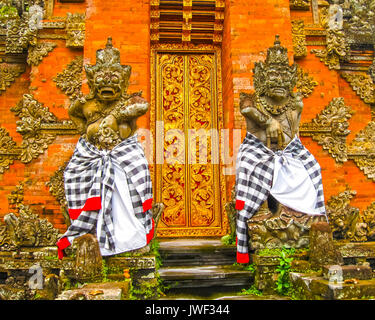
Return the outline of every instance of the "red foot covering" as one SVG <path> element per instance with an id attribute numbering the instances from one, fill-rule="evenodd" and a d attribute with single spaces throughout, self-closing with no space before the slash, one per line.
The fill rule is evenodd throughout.
<path id="1" fill-rule="evenodd" d="M 241 253 L 237 252 L 237 262 L 240 263 L 249 263 L 249 254 L 247 253 Z"/>
<path id="2" fill-rule="evenodd" d="M 237 263 L 249 263 L 249 254 L 247 253 L 241 253 L 237 251 Z M 237 246 L 237 242 L 238 240 L 236 236 L 236 238 L 236 244 Z"/>
<path id="3" fill-rule="evenodd" d="M 147 212 L 146 211 L 151 209 L 152 207 L 153 198 L 152 198 L 145 200 L 142 205 L 143 207 L 143 212 Z"/>
<path id="4" fill-rule="evenodd" d="M 245 202 L 241 200 L 236 200 L 235 209 L 240 210 L 242 210 L 244 208 Z"/>
<path id="5" fill-rule="evenodd" d="M 64 256 L 64 252 L 63 250 L 69 246 L 70 246 L 70 243 L 66 236 L 65 238 L 61 238 L 56 244 L 58 248 L 58 259 L 60 259 L 61 260 Z"/>
<path id="6" fill-rule="evenodd" d="M 78 218 L 82 211 L 87 211 L 100 210 L 101 208 L 101 197 L 94 197 L 86 200 L 85 205 L 80 209 L 69 209 L 69 215 L 72 220 L 74 220 Z"/>
<path id="7" fill-rule="evenodd" d="M 71 210 L 69 210 L 69 214 L 72 219 L 77 219 L 79 215 L 82 211 L 94 210 L 98 210 L 101 209 L 97 207 L 98 203 L 98 199 L 99 199 L 99 203 L 101 207 L 100 197 L 96 197 L 98 198 L 91 198 L 86 201 L 85 206 L 81 209 L 73 209 L 74 211 L 72 215 Z M 64 252 L 63 250 L 68 247 L 70 243 L 66 237 L 64 237 L 59 240 L 56 245 L 57 245 L 58 249 L 58 258 L 61 259 L 64 257 Z M 152 228 L 146 236 L 147 245 L 154 237 L 155 224 L 154 219 L 152 219 Z M 144 211 L 145 212 L 150 209 L 151 209 L 153 200 L 154 199 L 150 198 L 143 203 L 143 207 Z"/>
<path id="8" fill-rule="evenodd" d="M 154 219 L 152 219 L 152 228 L 146 236 L 147 245 L 148 243 L 149 245 L 149 242 L 153 239 L 154 235 L 155 225 Z"/>

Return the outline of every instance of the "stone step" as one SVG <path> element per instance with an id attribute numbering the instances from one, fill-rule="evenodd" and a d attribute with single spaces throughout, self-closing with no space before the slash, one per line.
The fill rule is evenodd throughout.
<path id="1" fill-rule="evenodd" d="M 55 299 L 57 300 L 124 300 L 128 299 L 129 295 L 130 287 L 130 281 L 123 281 L 119 282 L 90 283 L 83 285 L 83 287 L 64 291 Z"/>
<path id="2" fill-rule="evenodd" d="M 343 280 L 352 279 L 365 280 L 369 280 L 373 278 L 373 272 L 371 266 L 359 265 L 342 265 L 344 266 L 336 265 L 328 265 L 322 267 L 323 278 L 327 280 L 331 279 L 339 279 Z"/>
<path id="3" fill-rule="evenodd" d="M 365 280 L 350 279 L 343 281 L 328 281 L 319 275 L 299 273 L 291 272 L 290 275 L 292 286 L 298 294 L 298 299 L 307 300 L 339 300 L 362 299 L 373 299 L 375 296 L 375 279 Z"/>
<path id="4" fill-rule="evenodd" d="M 235 246 L 224 246 L 219 239 L 177 239 L 175 240 L 164 240 L 160 241 L 159 253 L 160 253 L 163 263 L 163 267 L 176 266 L 191 266 L 214 265 L 231 265 L 236 262 L 236 250 Z"/>
<path id="5" fill-rule="evenodd" d="M 224 266 L 212 265 L 210 266 L 194 266 L 164 267 L 159 269 L 160 276 L 166 286 L 170 286 L 171 289 L 181 288 L 185 289 L 190 288 L 231 287 L 241 287 L 246 288 L 250 287 L 251 283 L 252 272 L 243 270 L 237 270 L 231 266 Z"/>

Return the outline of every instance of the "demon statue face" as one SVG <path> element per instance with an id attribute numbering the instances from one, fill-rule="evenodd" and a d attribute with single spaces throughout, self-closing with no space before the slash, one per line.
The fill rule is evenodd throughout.
<path id="1" fill-rule="evenodd" d="M 303 106 L 302 100 L 300 95 L 293 92 L 297 79 L 297 65 L 289 65 L 287 49 L 280 45 L 279 35 L 276 35 L 274 46 L 268 49 L 265 62 L 256 62 L 254 69 L 254 81 L 255 93 L 251 94 L 241 93 L 240 98 L 240 109 L 246 120 L 247 124 L 247 130 L 257 137 L 269 147 L 273 149 L 283 149 L 294 137 L 298 130 L 300 116 Z"/>
<path id="2" fill-rule="evenodd" d="M 127 92 L 131 70 L 131 66 L 127 65 L 121 65 L 120 56 L 120 51 L 113 47 L 111 38 L 108 39 L 105 49 L 98 50 L 96 54 L 96 65 L 85 65 L 85 69 L 90 90 L 89 94 L 84 97 L 80 97 L 71 104 L 69 111 L 70 117 L 83 137 L 99 149 L 104 149 L 109 150 L 125 139 L 134 134 L 136 130 L 136 119 L 140 116 L 147 112 L 149 105 L 144 99 L 140 97 L 141 93 L 137 93 L 130 95 Z"/>
<path id="3" fill-rule="evenodd" d="M 131 72 L 131 66 L 127 65 L 120 65 L 120 54 L 119 49 L 113 48 L 111 38 L 109 38 L 105 49 L 98 50 L 96 56 L 96 65 L 91 66 L 89 65 L 85 65 L 85 69 L 89 85 L 91 92 L 91 96 L 96 97 L 100 100 L 108 102 L 120 99 L 124 95 L 125 95 L 129 85 L 129 80 Z"/>

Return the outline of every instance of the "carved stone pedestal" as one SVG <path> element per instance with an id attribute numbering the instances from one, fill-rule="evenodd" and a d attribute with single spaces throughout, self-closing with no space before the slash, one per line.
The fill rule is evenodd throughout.
<path id="1" fill-rule="evenodd" d="M 284 206 L 280 205 L 280 209 L 274 214 L 269 210 L 266 202 L 252 218 L 248 220 L 248 227 L 250 239 L 250 249 L 257 250 L 268 248 L 272 249 L 285 247 L 290 248 L 305 248 L 309 246 L 309 231 L 313 223 L 324 220 L 325 216 L 313 216 L 298 212 Z"/>
<path id="2" fill-rule="evenodd" d="M 343 258 L 341 254 L 335 246 L 333 241 L 332 230 L 327 222 L 319 222 L 311 225 L 310 236 L 310 241 L 309 260 L 311 267 L 319 269 L 325 265 L 343 265 Z"/>
<path id="3" fill-rule="evenodd" d="M 80 237 L 75 240 L 77 249 L 76 253 L 75 268 L 75 276 L 78 281 L 91 281 L 100 280 L 102 273 L 102 258 L 100 252 L 99 244 L 95 236 L 91 234 L 87 234 Z"/>

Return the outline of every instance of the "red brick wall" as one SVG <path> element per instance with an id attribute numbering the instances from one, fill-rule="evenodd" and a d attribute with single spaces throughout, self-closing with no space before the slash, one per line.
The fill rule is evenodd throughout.
<path id="1" fill-rule="evenodd" d="M 15 142 L 20 145 L 23 137 L 15 131 L 17 118 L 10 108 L 16 105 L 24 93 L 32 93 L 37 100 L 42 103 L 60 120 L 69 119 L 67 111 L 70 103 L 69 97 L 58 88 L 53 80 L 56 75 L 64 70 L 67 66 L 76 56 L 83 55 L 86 63 L 95 64 L 95 56 L 96 50 L 104 47 L 108 36 L 112 36 L 114 45 L 121 50 L 121 56 L 122 64 L 128 64 L 132 66 L 129 91 L 135 92 L 143 89 L 143 96 L 149 101 L 150 95 L 150 58 L 149 35 L 149 1 L 111 1 L 87 0 L 86 3 L 65 3 L 55 2 L 54 16 L 65 17 L 67 13 L 86 13 L 86 41 L 84 50 L 67 48 L 64 40 L 46 40 L 55 42 L 57 46 L 42 62 L 39 66 L 28 67 L 27 71 L 0 97 L 1 126 L 7 130 Z M 30 205 L 41 218 L 46 218 L 63 232 L 66 228 L 59 205 L 55 197 L 50 194 L 49 189 L 45 184 L 59 167 L 69 160 L 74 150 L 78 136 L 58 136 L 43 154 L 26 166 L 17 160 L 0 178 L 0 217 L 15 210 L 8 207 L 8 196 L 20 182 L 24 182 L 24 204 Z M 138 123 L 140 127 L 149 128 L 149 114 L 139 119 Z M 83 90 L 87 92 L 87 85 L 84 83 Z"/>
<path id="2" fill-rule="evenodd" d="M 225 128 L 242 129 L 242 136 L 244 136 L 246 127 L 244 119 L 239 110 L 239 96 L 240 92 L 253 92 L 252 70 L 254 66 L 254 62 L 265 60 L 268 48 L 273 45 L 276 33 L 280 35 L 281 44 L 287 48 L 291 63 L 293 60 L 291 25 L 289 5 L 289 0 L 276 1 L 268 0 L 226 0 L 226 6 L 222 50 L 223 90 L 223 97 L 225 117 Z M 227 191 L 229 197 L 235 178 L 235 176 L 227 176 Z M 231 151 L 237 152 L 236 147 L 233 145 L 231 136 L 231 143 L 230 147 Z"/>

